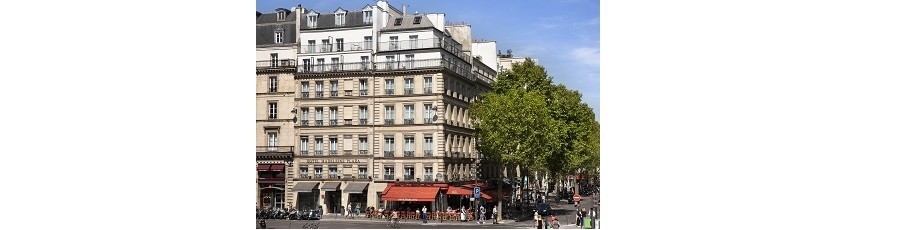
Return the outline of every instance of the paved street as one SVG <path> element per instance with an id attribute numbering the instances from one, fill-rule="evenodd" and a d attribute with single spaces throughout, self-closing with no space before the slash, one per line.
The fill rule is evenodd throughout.
<path id="1" fill-rule="evenodd" d="M 317 223 L 319 228 L 330 229 L 355 229 L 378 228 L 386 228 L 387 221 L 383 219 L 369 219 L 363 218 L 353 219 L 349 219 L 342 217 L 330 216 L 326 216 L 321 220 L 267 220 L 267 228 L 280 229 L 298 229 L 302 228 L 304 224 Z M 400 228 L 405 229 L 467 229 L 476 228 L 499 229 L 532 229 L 534 223 L 530 217 L 525 220 L 518 222 L 511 220 L 505 220 L 503 224 L 493 224 L 488 220 L 483 224 L 478 224 L 474 222 L 469 222 L 447 221 L 443 222 L 437 221 L 430 221 L 425 225 L 421 221 L 407 220 L 401 220 Z M 574 229 L 578 228 L 575 224 L 575 208 L 573 204 L 566 204 L 564 200 L 558 203 L 551 200 L 550 204 L 561 223 L 563 229 Z M 589 210 L 593 198 L 589 196 L 583 196 L 581 204 L 578 208 L 584 207 Z"/>

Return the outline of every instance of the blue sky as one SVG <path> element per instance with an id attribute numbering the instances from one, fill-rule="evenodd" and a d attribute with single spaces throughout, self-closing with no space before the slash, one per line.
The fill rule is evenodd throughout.
<path id="1" fill-rule="evenodd" d="M 498 48 L 504 52 L 511 48 L 514 56 L 525 56 L 535 58 L 545 67 L 555 83 L 562 83 L 570 89 L 578 90 L 583 95 L 582 100 L 593 108 L 595 115 L 599 121 L 599 1 L 587 0 L 562 0 L 558 1 L 524 0 L 519 1 L 507 0 L 492 0 L 488 1 L 468 0 L 438 1 L 425 0 L 417 1 L 410 0 L 400 1 L 386 0 L 390 4 L 401 10 L 403 4 L 408 6 L 407 12 L 434 13 L 444 13 L 448 22 L 465 22 L 472 26 L 473 38 L 497 41 Z M 317 11 L 332 11 L 340 7 L 353 10 L 362 8 L 366 4 L 374 5 L 375 0 L 345 0 L 341 1 L 325 0 L 257 0 L 256 10 L 264 13 L 273 11 L 277 8 L 290 8 L 299 4 Z"/>

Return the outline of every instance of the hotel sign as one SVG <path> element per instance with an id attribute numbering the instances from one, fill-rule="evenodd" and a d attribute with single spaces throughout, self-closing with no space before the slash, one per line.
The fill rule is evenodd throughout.
<path id="1" fill-rule="evenodd" d="M 359 159 L 307 159 L 306 162 L 309 163 L 363 163 L 367 162 L 367 161 Z"/>

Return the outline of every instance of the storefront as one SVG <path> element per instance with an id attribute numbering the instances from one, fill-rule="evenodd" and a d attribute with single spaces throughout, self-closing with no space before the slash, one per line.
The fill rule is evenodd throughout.
<path id="1" fill-rule="evenodd" d="M 285 164 L 258 164 L 257 169 L 258 185 L 259 193 L 258 208 L 285 208 Z"/>
<path id="2" fill-rule="evenodd" d="M 349 194 L 349 201 L 350 205 L 353 210 L 351 211 L 355 211 L 358 209 L 360 213 L 364 212 L 365 208 L 367 207 L 367 203 L 368 197 L 367 198 L 368 190 L 368 184 L 370 183 L 364 182 L 350 182 L 344 190 L 345 193 Z"/>
<path id="3" fill-rule="evenodd" d="M 320 191 L 319 186 L 319 182 L 300 182 L 295 185 L 291 191 L 297 193 L 297 202 L 294 206 L 301 210 L 319 209 L 319 195 Z"/>
<path id="4" fill-rule="evenodd" d="M 342 207 L 341 202 L 342 192 L 340 189 L 341 182 L 322 182 L 322 191 L 326 192 L 324 193 L 325 204 L 326 204 L 324 208 L 326 213 L 342 213 L 344 207 Z"/>
<path id="5" fill-rule="evenodd" d="M 410 211 L 421 210 L 422 207 L 426 207 L 430 210 L 436 210 L 443 202 L 441 198 L 445 197 L 441 190 L 446 191 L 448 185 L 436 183 L 435 184 L 421 183 L 392 183 L 384 190 L 380 198 L 382 201 L 386 202 L 385 208 L 388 210 Z"/>

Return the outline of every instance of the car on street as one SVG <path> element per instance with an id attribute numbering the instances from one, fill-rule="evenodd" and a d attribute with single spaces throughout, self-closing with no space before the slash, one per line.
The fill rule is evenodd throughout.
<path id="1" fill-rule="evenodd" d="M 540 203 L 536 205 L 536 211 L 537 211 L 539 215 L 544 216 L 552 215 L 552 209 L 549 204 L 544 203 Z"/>

